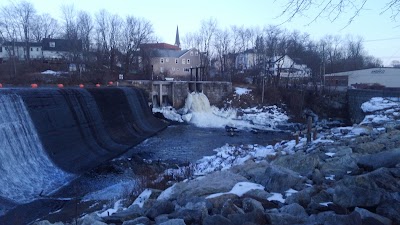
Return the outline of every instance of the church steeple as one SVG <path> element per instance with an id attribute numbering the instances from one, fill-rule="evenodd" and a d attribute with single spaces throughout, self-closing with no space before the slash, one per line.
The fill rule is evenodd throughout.
<path id="1" fill-rule="evenodd" d="M 178 26 L 177 25 L 176 34 L 175 45 L 178 47 L 180 47 L 180 43 L 179 34 Z"/>

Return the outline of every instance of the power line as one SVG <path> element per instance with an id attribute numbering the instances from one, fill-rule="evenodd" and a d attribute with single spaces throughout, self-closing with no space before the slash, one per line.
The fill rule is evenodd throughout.
<path id="1" fill-rule="evenodd" d="M 394 37 L 392 38 L 388 38 L 378 39 L 366 40 L 363 42 L 370 42 L 385 41 L 392 40 L 396 40 L 400 39 L 400 37 Z"/>

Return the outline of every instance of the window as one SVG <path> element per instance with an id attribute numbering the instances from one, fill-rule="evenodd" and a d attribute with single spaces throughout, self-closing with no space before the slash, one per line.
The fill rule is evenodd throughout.
<path id="1" fill-rule="evenodd" d="M 49 47 L 54 48 L 55 46 L 55 42 L 49 42 Z"/>
<path id="2" fill-rule="evenodd" d="M 172 67 L 172 71 L 175 71 L 175 67 Z"/>
<path id="3" fill-rule="evenodd" d="M 169 62 L 169 58 L 166 58 L 166 62 Z"/>
<path id="4" fill-rule="evenodd" d="M 190 64 L 190 59 L 187 59 L 187 64 Z"/>
<path id="5" fill-rule="evenodd" d="M 180 69 L 178 68 L 175 70 L 180 71 Z"/>
<path id="6" fill-rule="evenodd" d="M 186 60 L 185 62 L 185 59 L 182 59 L 182 64 L 185 64 Z"/>
<path id="7" fill-rule="evenodd" d="M 30 51 L 33 51 L 33 48 L 31 46 Z"/>
<path id="8" fill-rule="evenodd" d="M 36 51 L 39 51 L 39 48 L 36 48 Z"/>
<path id="9" fill-rule="evenodd" d="M 193 51 L 190 51 L 190 56 L 193 56 Z"/>
<path id="10" fill-rule="evenodd" d="M 188 68 L 184 68 L 184 71 L 189 72 L 191 70 Z"/>
<path id="11" fill-rule="evenodd" d="M 178 59 L 175 59 L 175 63 L 177 64 L 178 63 Z"/>
<path id="12" fill-rule="evenodd" d="M 198 56 L 198 51 L 196 51 L 195 54 L 195 56 Z"/>
<path id="13" fill-rule="evenodd" d="M 164 62 L 164 58 L 160 58 L 160 63 L 163 64 Z"/>
<path id="14" fill-rule="evenodd" d="M 2 52 L 3 47 L 0 46 L 0 52 Z"/>
<path id="15" fill-rule="evenodd" d="M 162 67 L 160 67 L 160 73 L 163 73 L 164 72 L 164 68 Z"/>

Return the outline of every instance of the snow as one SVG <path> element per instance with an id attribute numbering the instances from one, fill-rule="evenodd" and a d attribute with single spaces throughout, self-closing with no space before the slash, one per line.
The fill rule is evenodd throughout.
<path id="1" fill-rule="evenodd" d="M 271 194 L 273 195 L 269 197 L 268 196 L 267 200 L 272 201 L 278 201 L 282 203 L 285 203 L 285 199 L 284 199 L 282 194 L 278 193 L 276 193 L 272 192 Z"/>
<path id="2" fill-rule="evenodd" d="M 286 197 L 288 197 L 292 195 L 293 194 L 297 193 L 299 191 L 289 188 L 291 189 L 289 189 L 286 191 L 285 192 Z"/>
<path id="3" fill-rule="evenodd" d="M 143 206 L 146 200 L 148 200 L 152 193 L 153 192 L 149 189 L 145 189 L 135 200 L 132 204 L 133 205 L 137 205 L 141 208 L 143 208 Z"/>
<path id="4" fill-rule="evenodd" d="M 333 204 L 333 202 L 323 202 L 318 204 L 320 204 L 320 205 L 328 207 L 329 204 Z"/>
<path id="5" fill-rule="evenodd" d="M 239 87 L 235 87 L 235 94 L 237 95 L 241 95 L 250 93 L 251 91 L 250 89 Z"/>
<path id="6" fill-rule="evenodd" d="M 176 184 L 175 184 L 170 187 L 166 189 L 158 196 L 157 200 L 165 200 L 169 199 L 173 192 Z"/>
<path id="7" fill-rule="evenodd" d="M 330 180 L 335 180 L 334 177 L 335 179 L 335 175 L 328 175 L 330 176 L 326 176 L 325 179 Z"/>
<path id="8" fill-rule="evenodd" d="M 326 153 L 324 154 L 330 157 L 332 157 L 337 153 L 328 152 L 329 153 Z"/>
<path id="9" fill-rule="evenodd" d="M 362 110 L 367 113 L 388 109 L 393 107 L 398 106 L 398 101 L 397 103 L 389 100 L 390 99 L 385 99 L 381 97 L 374 97 L 369 101 L 362 104 L 361 107 Z"/>
<path id="10" fill-rule="evenodd" d="M 231 190 L 231 191 L 223 193 L 217 193 L 207 196 L 206 199 L 208 199 L 218 197 L 225 194 L 234 194 L 240 197 L 241 197 L 246 193 L 249 191 L 254 190 L 264 190 L 264 186 L 263 186 L 259 184 L 248 182 L 240 182 L 236 184 L 235 185 Z"/>
<path id="11" fill-rule="evenodd" d="M 100 217 L 105 217 L 111 215 L 119 210 L 123 208 L 122 205 L 121 201 L 123 200 L 119 200 L 115 202 L 113 208 L 106 209 L 106 210 L 100 213 L 95 213 Z"/>

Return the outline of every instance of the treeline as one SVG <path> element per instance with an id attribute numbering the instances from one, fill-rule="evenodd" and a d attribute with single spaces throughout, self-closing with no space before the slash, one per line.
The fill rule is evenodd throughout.
<path id="1" fill-rule="evenodd" d="M 186 47 L 196 47 L 206 54 L 207 58 L 218 62 L 220 73 L 231 73 L 235 70 L 233 57 L 238 53 L 251 49 L 258 54 L 258 58 L 270 58 L 274 56 L 280 56 L 287 55 L 294 59 L 299 59 L 311 69 L 313 77 L 318 77 L 323 74 L 353 70 L 382 66 L 382 61 L 372 56 L 368 55 L 363 46 L 363 39 L 359 37 L 348 36 L 344 37 L 331 35 L 326 36 L 320 40 L 313 40 L 309 34 L 298 31 L 290 31 L 282 29 L 277 26 L 268 25 L 262 28 L 257 26 L 253 27 L 235 26 L 227 28 L 222 28 L 218 26 L 217 20 L 213 19 L 209 19 L 202 22 L 200 29 L 196 32 L 187 34 L 182 40 Z"/>
<path id="2" fill-rule="evenodd" d="M 79 79 L 102 79 L 115 78 L 117 74 L 145 74 L 151 72 L 144 59 L 139 60 L 139 46 L 144 43 L 157 41 L 152 24 L 148 19 L 131 16 L 124 17 L 102 10 L 93 14 L 83 11 L 79 11 L 72 5 L 63 5 L 60 10 L 61 20 L 56 20 L 48 14 L 38 14 L 32 3 L 26 1 L 10 2 L 10 4 L 0 8 L 0 37 L 3 41 L 38 42 L 44 37 L 59 38 L 71 40 L 81 40 L 83 45 L 83 57 L 76 57 L 72 59 L 86 65 L 86 70 L 79 75 Z M 236 54 L 251 49 L 256 50 L 260 57 L 267 57 L 287 55 L 293 58 L 301 59 L 312 71 L 313 77 L 317 79 L 321 74 L 374 67 L 383 65 L 380 60 L 368 55 L 364 49 L 362 37 L 343 37 L 329 35 L 315 42 L 309 34 L 296 31 L 290 31 L 274 26 L 268 25 L 262 28 L 258 27 L 246 27 L 242 26 L 220 27 L 216 19 L 202 20 L 198 31 L 184 35 L 181 41 L 183 48 L 198 48 L 202 53 L 202 65 L 205 69 L 205 79 L 208 79 L 209 72 L 213 67 L 218 70 L 217 75 L 227 77 L 237 73 L 234 63 Z M 13 73 L 18 73 L 14 66 Z"/>

